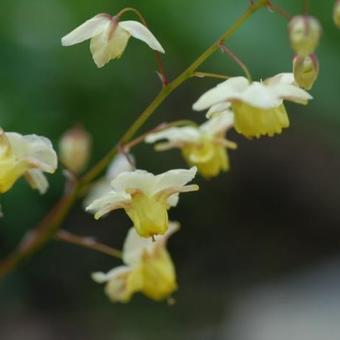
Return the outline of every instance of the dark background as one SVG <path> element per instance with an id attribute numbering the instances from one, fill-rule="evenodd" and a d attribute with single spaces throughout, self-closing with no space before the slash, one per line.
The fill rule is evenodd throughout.
<path id="1" fill-rule="evenodd" d="M 295 339 L 292 333 L 286 337 L 276 324 L 265 318 L 252 327 L 243 311 L 235 322 L 239 305 L 248 300 L 249 291 L 255 298 L 272 291 L 272 286 L 285 287 L 287 282 L 294 282 L 305 275 L 298 291 L 285 291 L 284 300 L 268 298 L 267 310 L 274 311 L 289 300 L 293 309 L 321 292 L 320 302 L 328 299 L 333 302 L 332 308 L 316 306 L 300 310 L 292 322 L 280 314 L 276 323 L 293 332 L 297 323 L 303 328 L 297 336 L 301 340 L 311 326 L 319 330 L 340 307 L 335 290 L 325 289 L 321 282 L 305 300 L 297 301 L 310 284 L 328 279 L 335 288 L 340 282 L 338 258 L 340 254 L 340 155 L 339 146 L 340 32 L 332 23 L 332 1 L 311 1 L 311 12 L 320 19 L 324 30 L 318 54 L 321 65 L 320 77 L 312 92 L 315 99 L 306 107 L 287 104 L 292 126 L 279 136 L 250 141 L 231 131 L 230 138 L 238 143 L 239 149 L 230 153 L 232 168 L 230 172 L 210 181 L 196 179 L 201 188 L 200 192 L 182 195 L 179 206 L 171 211 L 171 218 L 181 222 L 182 230 L 171 239 L 169 247 L 177 268 L 179 288 L 175 295 L 176 305 L 171 307 L 164 303 L 155 303 L 137 294 L 129 305 L 110 304 L 101 287 L 89 278 L 91 271 L 106 271 L 120 264 L 115 260 L 87 250 L 53 242 L 13 272 L 0 286 L 0 339 L 10 340 L 25 339 L 223 339 L 262 340 Z M 85 20 L 100 12 L 114 13 L 127 6 L 135 6 L 145 15 L 152 30 L 166 49 L 165 65 L 171 79 L 184 69 L 246 10 L 247 1 L 203 0 L 142 1 L 106 0 L 0 0 L 0 124 L 5 130 L 48 136 L 57 147 L 59 136 L 75 123 L 81 122 L 92 134 L 94 142 L 91 163 L 95 163 L 115 142 L 156 94 L 160 87 L 151 50 L 132 38 L 122 58 L 98 70 L 92 61 L 87 42 L 70 48 L 61 48 L 60 38 Z M 260 79 L 291 70 L 292 52 L 289 47 L 285 19 L 263 9 L 244 25 L 227 44 L 248 64 L 254 78 Z M 40 196 L 23 181 L 19 181 L 12 190 L 0 198 L 6 216 L 0 222 L 0 253 L 3 257 L 12 249 L 26 231 L 34 226 L 62 193 L 63 178 L 60 171 L 49 178 L 51 187 L 46 196 Z M 94 235 L 107 244 L 120 247 L 130 223 L 124 212 L 118 212 L 98 222 L 82 211 L 80 203 L 75 206 L 63 227 L 79 234 Z M 192 119 L 202 123 L 204 114 L 191 112 L 191 106 L 201 93 L 216 84 L 215 80 L 198 79 L 187 82 L 163 104 L 145 128 L 170 120 Z M 155 155 L 151 147 L 143 145 L 135 150 L 138 167 L 157 173 L 173 168 L 186 166 L 176 150 Z M 199 70 L 240 76 L 241 72 L 225 55 L 217 53 Z M 294 15 L 302 12 L 303 1 L 276 1 Z M 324 318 L 309 318 L 311 308 L 316 313 L 322 311 Z M 318 269 L 327 266 L 332 265 L 328 276 Z M 335 321 L 334 332 L 336 340 L 340 331 Z M 280 295 L 283 291 L 278 287 L 273 294 Z M 254 308 L 254 314 L 261 313 L 262 308 Z M 322 332 L 323 339 L 332 339 Z"/>

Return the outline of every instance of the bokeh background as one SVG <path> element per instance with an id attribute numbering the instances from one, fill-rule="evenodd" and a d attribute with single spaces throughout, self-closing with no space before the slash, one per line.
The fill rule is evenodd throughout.
<path id="1" fill-rule="evenodd" d="M 175 293 L 176 305 L 154 303 L 137 294 L 129 305 L 112 305 L 104 295 L 102 287 L 91 281 L 90 272 L 100 270 L 107 271 L 120 262 L 88 250 L 53 242 L 21 266 L 0 283 L 0 340 L 109 339 L 162 339 L 293 340 L 340 339 L 340 134 L 340 66 L 340 31 L 335 28 L 331 19 L 333 1 L 311 1 L 311 12 L 321 20 L 324 31 L 318 54 L 322 71 L 312 93 L 315 98 L 308 107 L 288 105 L 292 126 L 279 136 L 250 141 L 231 131 L 230 138 L 238 143 L 240 149 L 230 153 L 232 168 L 230 172 L 210 181 L 198 180 L 201 189 L 198 193 L 184 195 L 179 206 L 170 212 L 172 219 L 181 221 L 182 229 L 170 242 L 169 247 L 176 264 L 180 289 Z M 95 163 L 113 144 L 159 90 L 152 52 L 140 42 L 132 39 L 122 59 L 98 70 L 92 62 L 87 43 L 70 48 L 61 48 L 60 38 L 85 20 L 100 12 L 114 13 L 126 6 L 134 6 L 142 11 L 153 31 L 167 50 L 165 65 L 171 79 L 183 70 L 246 9 L 248 1 L 224 0 L 175 0 L 169 1 L 143 0 L 0 0 L 0 124 L 5 130 L 46 135 L 57 145 L 60 134 L 76 123 L 81 123 L 92 133 L 94 142 L 91 163 Z M 248 65 L 255 78 L 265 78 L 291 69 L 292 53 L 288 44 L 285 19 L 262 9 L 227 43 Z M 60 171 L 50 179 L 51 188 L 46 196 L 40 196 L 21 181 L 0 199 L 6 216 L 0 221 L 0 255 L 5 256 L 28 230 L 36 224 L 62 193 L 63 178 Z M 79 201 L 64 225 L 65 229 L 84 235 L 94 235 L 107 244 L 120 247 L 130 223 L 123 213 L 116 213 L 98 222 L 82 211 Z M 215 84 L 213 79 L 190 80 L 165 102 L 145 128 L 167 121 L 186 118 L 202 122 L 203 114 L 191 112 L 191 106 L 201 93 Z M 177 150 L 155 155 L 150 146 L 141 145 L 135 151 L 138 166 L 154 172 L 185 166 Z M 239 76 L 240 70 L 225 56 L 217 52 L 200 70 Z M 276 1 L 294 15 L 302 12 L 303 0 Z"/>

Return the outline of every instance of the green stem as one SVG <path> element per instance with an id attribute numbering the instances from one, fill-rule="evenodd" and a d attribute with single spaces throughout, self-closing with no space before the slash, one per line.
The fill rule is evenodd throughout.
<path id="1" fill-rule="evenodd" d="M 34 253 L 44 246 L 57 232 L 77 198 L 80 192 L 105 169 L 116 153 L 120 145 L 128 143 L 166 98 L 186 80 L 192 77 L 194 73 L 219 47 L 221 41 L 226 41 L 243 25 L 252 14 L 269 3 L 269 0 L 260 0 L 251 5 L 241 17 L 214 43 L 193 62 L 189 67 L 170 83 L 164 87 L 147 108 L 145 109 L 122 137 L 117 145 L 113 148 L 81 179 L 79 183 L 74 184 L 73 190 L 63 197 L 46 216 L 34 231 L 27 233 L 16 249 L 5 259 L 0 264 L 0 278 L 3 277 L 15 268 L 20 262 Z"/>
<path id="2" fill-rule="evenodd" d="M 229 76 L 224 75 L 215 73 L 201 72 L 194 72 L 192 76 L 194 77 L 201 78 L 212 78 L 226 80 L 230 78 Z"/>

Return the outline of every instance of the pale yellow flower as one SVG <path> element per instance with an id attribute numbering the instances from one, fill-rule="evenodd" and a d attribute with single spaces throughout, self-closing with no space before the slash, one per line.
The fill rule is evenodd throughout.
<path id="1" fill-rule="evenodd" d="M 249 82 L 249 80 L 243 77 L 233 77 L 221 83 L 201 96 L 193 106 L 193 109 L 199 111 L 211 108 L 208 113 L 213 116 L 214 112 L 219 112 L 219 106 L 229 104 L 235 116 L 235 121 L 234 125 L 236 130 L 247 137 L 259 137 L 263 135 L 273 136 L 275 134 L 281 133 L 283 128 L 289 127 L 289 119 L 282 100 L 286 100 L 301 104 L 306 104 L 312 97 L 305 91 L 296 86 L 293 74 L 289 73 L 284 73 L 277 75 L 262 82 Z"/>
<path id="2" fill-rule="evenodd" d="M 334 3 L 333 17 L 335 25 L 339 28 L 340 28 L 340 0 L 336 0 L 335 5 Z"/>
<path id="3" fill-rule="evenodd" d="M 92 278 L 99 283 L 106 283 L 105 292 L 112 302 L 128 302 L 134 293 L 139 292 L 154 300 L 159 301 L 169 297 L 177 288 L 175 268 L 166 247 L 167 240 L 171 234 L 178 230 L 179 223 L 170 222 L 168 231 L 165 235 L 159 236 L 154 240 L 142 238 L 138 235 L 134 228 L 130 229 L 124 244 L 123 251 L 123 259 L 124 265 L 115 268 L 107 273 L 97 272 L 92 274 Z"/>
<path id="4" fill-rule="evenodd" d="M 198 185 L 185 185 L 195 177 L 197 170 L 195 167 L 188 170 L 184 169 L 171 170 L 159 175 L 155 175 L 143 170 L 137 170 L 130 172 L 124 172 L 117 176 L 111 183 L 111 191 L 98 198 L 87 207 L 86 210 L 94 213 L 97 220 L 111 211 L 123 208 L 132 221 L 139 235 L 146 237 L 150 237 L 160 234 L 165 234 L 168 228 L 168 214 L 167 210 L 172 206 L 177 205 L 178 197 L 179 193 L 194 191 L 198 190 Z"/>
<path id="5" fill-rule="evenodd" d="M 120 58 L 124 51 L 131 36 L 144 42 L 151 48 L 164 54 L 164 50 L 163 48 L 155 37 L 144 25 L 137 21 L 119 21 L 118 18 L 105 13 L 95 16 L 84 23 L 62 38 L 62 46 L 69 46 L 80 43 L 91 38 L 90 48 L 94 61 L 98 67 L 102 67 L 113 59 Z"/>
<path id="6" fill-rule="evenodd" d="M 183 157 L 190 166 L 196 166 L 201 175 L 207 178 L 215 177 L 222 171 L 226 171 L 230 168 L 229 159 L 227 152 L 227 148 L 236 148 L 236 144 L 231 142 L 225 138 L 226 131 L 232 127 L 234 122 L 234 117 L 232 112 L 228 110 L 223 111 L 198 127 L 193 126 L 173 127 L 148 135 L 145 140 L 148 143 L 154 143 L 161 140 L 168 140 L 165 142 L 156 144 L 156 150 L 161 151 L 177 148 L 181 149 Z"/>
<path id="7" fill-rule="evenodd" d="M 57 167 L 57 156 L 50 141 L 46 138 L 35 135 L 21 135 L 17 133 L 11 132 L 6 133 L 2 130 L 0 130 L 0 193 L 4 193 L 10 189 L 20 177 L 24 176 L 31 186 L 33 188 L 39 190 L 40 193 L 45 193 L 48 187 L 48 183 L 43 173 L 43 172 L 54 173 Z"/>

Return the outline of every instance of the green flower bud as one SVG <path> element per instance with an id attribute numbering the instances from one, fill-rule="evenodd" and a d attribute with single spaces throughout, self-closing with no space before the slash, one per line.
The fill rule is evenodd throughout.
<path id="1" fill-rule="evenodd" d="M 315 54 L 305 57 L 300 56 L 296 56 L 293 61 L 293 71 L 295 80 L 298 85 L 303 88 L 307 90 L 311 89 L 318 76 L 319 72 L 319 63 L 317 58 Z"/>
<path id="2" fill-rule="evenodd" d="M 296 16 L 291 19 L 288 26 L 290 42 L 293 49 L 297 55 L 301 56 L 306 57 L 311 54 L 314 53 L 319 43 L 320 38 L 322 30 L 321 26 L 319 22 L 315 17 L 307 16 Z"/>
<path id="3" fill-rule="evenodd" d="M 333 16 L 334 22 L 336 26 L 340 29 L 340 0 L 337 0 L 335 3 L 334 7 Z"/>

